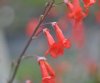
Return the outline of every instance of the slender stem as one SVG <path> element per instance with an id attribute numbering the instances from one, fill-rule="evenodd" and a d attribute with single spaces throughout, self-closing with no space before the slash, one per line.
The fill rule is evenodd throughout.
<path id="1" fill-rule="evenodd" d="M 22 52 L 18 58 L 17 62 L 15 63 L 17 63 L 14 69 L 14 71 L 12 75 L 12 76 L 8 82 L 9 83 L 13 83 L 14 80 L 16 75 L 21 62 L 23 57 L 31 42 L 33 37 L 34 37 L 37 31 L 41 25 L 44 21 L 52 7 L 53 7 L 54 1 L 55 0 L 53 0 L 49 2 L 47 6 L 46 6 L 44 10 L 43 15 L 40 16 L 40 18 L 39 22 L 32 35 L 29 39 L 25 47 Z"/>

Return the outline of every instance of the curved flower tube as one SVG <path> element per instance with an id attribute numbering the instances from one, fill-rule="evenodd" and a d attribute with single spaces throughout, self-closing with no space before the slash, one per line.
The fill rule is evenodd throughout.
<path id="1" fill-rule="evenodd" d="M 62 46 L 66 48 L 70 48 L 71 46 L 71 44 L 69 40 L 65 38 L 63 33 L 62 32 L 60 28 L 56 22 L 52 22 L 52 26 L 54 27 L 58 40 L 59 45 Z"/>
<path id="2" fill-rule="evenodd" d="M 61 46 L 57 43 L 55 42 L 48 29 L 46 28 L 44 29 L 43 30 L 43 31 L 47 39 L 49 45 L 49 49 L 47 50 L 45 54 L 46 54 L 46 55 L 50 53 L 53 58 L 55 58 L 59 56 L 59 55 L 63 55 L 63 51 L 64 51 L 62 47 L 61 49 Z"/>
<path id="3" fill-rule="evenodd" d="M 55 73 L 53 69 L 51 67 L 47 62 L 45 57 L 38 57 L 38 61 L 40 66 L 42 77 L 42 83 L 55 83 Z"/>

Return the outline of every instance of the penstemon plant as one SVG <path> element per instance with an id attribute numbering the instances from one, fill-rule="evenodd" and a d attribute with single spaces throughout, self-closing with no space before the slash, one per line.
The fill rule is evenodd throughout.
<path id="1" fill-rule="evenodd" d="M 95 4 L 96 2 L 96 0 L 82 0 L 82 1 L 84 5 L 84 7 L 81 7 L 80 3 L 81 4 L 79 0 L 72 0 L 72 2 L 69 0 L 64 0 L 63 2 L 56 4 L 55 5 L 55 0 L 48 0 L 46 3 L 46 5 L 44 9 L 42 14 L 40 16 L 39 20 L 30 37 L 23 50 L 22 49 L 22 53 L 19 56 L 17 61 L 13 72 L 11 77 L 8 82 L 9 83 L 13 83 L 14 80 L 18 70 L 21 62 L 23 58 L 25 55 L 25 53 L 33 39 L 35 38 L 36 34 L 39 34 L 38 30 L 42 31 L 44 34 L 46 38 L 48 43 L 48 47 L 49 47 L 47 51 L 43 54 L 46 56 L 49 54 L 52 56 L 50 57 L 56 58 L 63 55 L 64 54 L 64 50 L 65 48 L 70 49 L 72 45 L 71 46 L 71 42 L 70 39 L 65 37 L 61 29 L 58 24 L 58 22 L 54 22 L 46 23 L 50 25 L 51 25 L 56 35 L 57 41 L 55 41 L 55 40 L 51 34 L 49 29 L 48 28 L 44 28 L 44 26 L 41 30 L 40 27 L 45 25 L 47 24 L 43 24 L 43 23 L 48 15 L 51 9 L 55 7 L 57 5 L 62 4 L 66 6 L 68 10 L 67 15 L 71 22 L 72 22 L 74 30 L 73 28 L 73 36 L 74 34 L 76 41 L 78 38 L 78 37 L 75 32 L 76 29 L 76 31 L 82 28 L 83 26 L 83 22 L 84 18 L 86 18 L 88 16 L 89 12 L 89 8 Z M 52 68 L 48 63 L 46 60 L 46 58 L 42 56 L 42 57 L 37 56 L 37 61 L 39 64 L 42 76 L 42 83 L 56 83 L 56 79 L 55 79 L 56 77 L 55 72 Z M 26 83 L 31 83 L 31 81 L 29 80 L 27 80 Z M 78 28 L 80 27 L 79 26 L 80 26 L 82 27 Z M 80 33 L 79 35 L 81 35 Z"/>

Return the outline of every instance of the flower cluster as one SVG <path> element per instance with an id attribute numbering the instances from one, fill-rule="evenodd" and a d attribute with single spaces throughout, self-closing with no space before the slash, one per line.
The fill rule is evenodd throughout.
<path id="1" fill-rule="evenodd" d="M 65 48 L 70 48 L 71 47 L 71 43 L 70 43 L 69 39 L 65 38 L 64 35 L 59 27 L 56 22 L 52 22 L 52 25 L 54 29 L 58 40 L 57 41 L 56 43 L 55 41 L 51 35 L 48 29 L 47 28 L 43 29 L 44 34 L 45 34 L 49 45 L 49 49 L 47 50 L 46 55 L 49 53 L 51 54 L 51 56 L 55 58 L 59 56 L 59 55 L 63 55 L 64 49 Z"/>
<path id="2" fill-rule="evenodd" d="M 83 19 L 87 17 L 85 16 L 87 16 L 89 12 L 89 8 L 94 4 L 96 3 L 96 0 L 83 0 L 84 7 L 82 8 L 80 4 L 80 0 L 72 0 L 72 2 L 69 0 L 64 0 L 64 4 L 65 2 L 67 9 L 68 7 L 68 11 L 67 16 L 74 21 L 74 27 L 76 28 L 72 29 L 77 32 L 74 32 L 74 36 L 76 36 L 76 38 L 75 39 L 79 41 L 81 40 L 82 42 L 81 37 L 84 35 L 82 34 L 83 28 Z M 64 54 L 64 50 L 65 48 L 69 49 L 71 46 L 71 40 L 70 42 L 69 38 L 66 38 L 63 33 L 57 22 L 51 22 L 50 24 L 52 27 L 55 33 L 57 39 L 56 41 L 50 32 L 51 31 L 47 28 L 43 28 L 43 32 L 45 36 L 48 43 L 48 50 L 43 54 L 47 56 L 49 54 L 54 58 L 56 58 L 63 55 Z M 55 73 L 53 69 L 51 67 L 47 62 L 45 57 L 38 57 L 37 61 L 38 61 L 40 68 L 42 76 L 42 83 L 56 83 L 55 80 Z M 37 24 L 37 20 L 36 19 L 36 23 L 33 24 L 32 26 L 32 21 L 31 24 L 30 22 L 28 26 L 31 27 L 30 30 L 35 30 L 31 28 L 34 26 L 33 25 L 35 26 L 35 24 Z M 27 83 L 32 83 L 29 81 L 27 81 Z M 78 32 L 76 31 L 80 31 L 80 33 Z M 97 16 L 99 16 L 98 13 Z"/>
<path id="3" fill-rule="evenodd" d="M 73 0 L 72 4 L 69 0 L 64 0 L 65 3 L 68 8 L 69 11 L 68 16 L 70 18 L 74 20 L 76 25 L 77 23 L 81 22 L 88 14 L 88 11 L 89 7 L 93 5 L 96 1 L 94 0 L 83 0 L 85 9 L 85 13 L 83 10 L 81 6 L 80 7 L 80 3 L 79 0 Z"/>

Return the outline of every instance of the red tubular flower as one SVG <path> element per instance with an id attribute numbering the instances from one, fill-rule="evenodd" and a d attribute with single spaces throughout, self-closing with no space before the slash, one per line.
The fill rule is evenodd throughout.
<path id="1" fill-rule="evenodd" d="M 66 0 L 67 1 L 64 1 L 70 12 L 68 13 L 68 17 L 74 20 L 76 24 L 77 23 L 78 23 L 84 19 L 87 15 L 87 9 L 86 12 L 83 12 L 82 8 L 80 7 L 79 0 L 74 0 L 73 3 L 70 2 Z"/>
<path id="2" fill-rule="evenodd" d="M 42 77 L 42 83 L 55 83 L 55 75 L 54 71 L 51 67 L 46 61 L 46 58 L 42 57 L 39 57 L 38 60 L 40 66 Z"/>
<path id="3" fill-rule="evenodd" d="M 63 53 L 63 48 L 62 48 L 55 42 L 48 29 L 46 28 L 44 29 L 43 30 L 44 34 L 45 33 L 49 46 L 49 50 L 47 50 L 46 55 L 49 53 L 50 53 L 52 57 L 56 58 L 58 55 L 62 55 Z"/>
<path id="4" fill-rule="evenodd" d="M 73 2 L 72 2 L 74 6 L 74 9 L 78 7 L 80 7 L 80 3 L 79 0 L 73 0 Z"/>
<path id="5" fill-rule="evenodd" d="M 83 12 L 82 8 L 81 7 L 77 7 L 71 14 L 70 12 L 68 16 L 70 16 L 68 17 L 74 20 L 75 22 L 75 24 L 82 22 L 82 21 L 87 15 L 87 13 Z"/>
<path id="6" fill-rule="evenodd" d="M 56 29 L 55 30 L 58 40 L 59 45 L 65 47 L 66 48 L 70 48 L 71 46 L 71 44 L 69 40 L 65 38 L 61 30 L 57 24 L 56 22 L 52 22 L 52 26 Z"/>
<path id="7" fill-rule="evenodd" d="M 85 9 L 86 8 L 89 8 L 91 6 L 95 3 L 96 3 L 96 0 L 83 0 L 84 4 Z"/>

